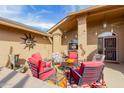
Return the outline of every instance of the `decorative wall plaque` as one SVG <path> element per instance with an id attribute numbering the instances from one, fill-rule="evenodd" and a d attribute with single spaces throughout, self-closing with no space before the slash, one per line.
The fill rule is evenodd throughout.
<path id="1" fill-rule="evenodd" d="M 35 36 L 33 36 L 29 33 L 30 34 L 24 34 L 25 37 L 21 37 L 22 41 L 23 40 L 22 44 L 26 44 L 25 45 L 24 49 L 29 48 L 30 51 L 31 47 L 33 49 L 36 44 L 36 41 L 34 40 L 35 38 Z"/>

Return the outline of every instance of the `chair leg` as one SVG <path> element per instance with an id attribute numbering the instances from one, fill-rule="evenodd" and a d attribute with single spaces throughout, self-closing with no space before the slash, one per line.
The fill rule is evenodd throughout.
<path id="1" fill-rule="evenodd" d="M 77 83 L 80 87 L 82 83 L 82 78 L 81 77 Z"/>
<path id="2" fill-rule="evenodd" d="M 103 83 L 104 81 L 104 73 L 103 72 L 104 66 L 103 66 L 100 77 L 99 78 L 96 82 L 100 82 L 101 79 Z"/>
<path id="3" fill-rule="evenodd" d="M 70 70 L 70 74 L 69 77 L 70 75 L 69 80 L 70 86 L 72 84 L 71 80 L 72 81 L 71 71 Z"/>
<path id="4" fill-rule="evenodd" d="M 104 81 L 105 83 L 104 79 L 104 75 L 103 72 L 101 78 L 103 83 Z"/>

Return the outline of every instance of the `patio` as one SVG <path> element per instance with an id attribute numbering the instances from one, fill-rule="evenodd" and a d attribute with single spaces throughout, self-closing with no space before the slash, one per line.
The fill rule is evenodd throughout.
<path id="1" fill-rule="evenodd" d="M 123 80 L 124 82 L 124 61 L 123 63 L 124 57 L 123 58 L 124 50 L 124 41 L 123 43 L 124 38 L 123 35 L 124 35 L 123 31 L 124 27 L 124 17 L 123 19 L 124 11 L 124 6 L 112 6 L 106 5 L 108 6 L 98 6 L 91 8 L 72 14 L 70 14 L 50 29 L 49 29 L 47 33 L 45 32 L 38 32 L 38 30 L 28 27 L 25 25 L 21 25 L 18 23 L 14 21 L 2 18 L 0 18 L 0 44 L 1 46 L 0 51 L 2 51 L 0 54 L 1 59 L 0 66 L 11 68 L 17 71 L 24 72 L 25 72 L 25 67 L 27 71 L 28 66 L 27 62 L 29 57 L 33 54 L 39 52 L 41 55 L 40 61 L 47 61 L 51 61 L 53 52 L 54 53 L 59 53 L 63 55 L 60 55 L 64 61 L 65 62 L 68 57 L 69 53 L 74 52 L 75 52 L 77 56 L 75 58 L 71 58 L 66 62 L 70 63 L 74 61 L 79 62 L 83 60 L 92 60 L 93 56 L 97 53 L 99 54 L 103 54 L 106 56 L 106 60 L 110 61 L 105 65 L 104 74 L 105 81 L 109 89 L 110 88 L 119 87 L 124 87 Z M 26 76 L 22 74 L 13 72 L 12 70 L 3 69 L 0 73 L 0 87 L 54 87 L 53 85 L 49 86 L 49 83 L 47 86 L 47 82 L 42 82 L 42 80 L 38 80 L 28 76 L 32 76 L 32 75 L 29 68 L 27 72 L 26 71 Z M 51 62 L 49 66 L 45 65 L 47 64 L 43 62 L 41 62 L 43 70 L 42 71 L 41 70 L 40 66 L 37 70 L 33 70 L 37 73 L 36 77 L 39 78 L 39 72 L 43 72 L 48 67 L 53 67 L 53 63 Z M 51 73 L 56 72 L 55 66 Z M 120 64 L 109 63 L 109 62 L 113 62 L 117 63 L 119 62 Z M 57 71 L 59 72 L 64 72 L 65 68 L 63 71 L 61 71 L 61 69 Z M 34 64 L 30 64 L 33 69 Z M 36 63 L 35 65 L 39 66 L 39 60 L 37 65 Z M 33 60 L 32 62 L 36 61 L 35 59 L 31 59 Z M 51 75 L 48 72 L 47 75 Z M 63 62 L 63 61 L 59 61 L 60 63 Z M 16 66 L 16 68 L 12 67 Z M 22 70 L 18 70 L 19 68 Z M 71 71 L 69 70 L 67 69 L 67 71 Z M 20 44 L 23 43 L 25 44 Z M 72 59 L 74 60 L 69 60 Z"/>
<path id="2" fill-rule="evenodd" d="M 33 87 L 34 89 L 34 87 L 41 88 L 55 88 L 59 87 L 52 84 L 53 85 L 51 85 L 47 83 L 29 76 L 19 73 L 12 71 L 6 68 L 2 68 L 0 72 L 0 87 L 14 87 L 12 88 L 16 87 L 14 88 L 20 87 L 27 88 L 25 87 L 29 88 Z M 124 82 L 124 64 L 120 64 L 106 63 L 104 71 L 104 78 L 108 88 L 122 88 L 124 87 L 124 83 L 121 82 Z M 29 71 L 28 73 L 30 73 Z"/>
<path id="3" fill-rule="evenodd" d="M 49 84 L 43 81 L 30 76 L 26 74 L 27 75 L 20 73 L 15 72 L 17 71 L 13 71 L 7 68 L 0 68 L 0 88 L 58 88 L 58 86 L 52 85 Z"/>
<path id="4" fill-rule="evenodd" d="M 124 82 L 123 84 L 124 80 L 124 64 L 117 64 L 111 63 L 107 63 L 105 66 L 104 72 L 104 76 L 106 83 L 109 89 L 110 88 L 123 88 L 124 86 Z"/>

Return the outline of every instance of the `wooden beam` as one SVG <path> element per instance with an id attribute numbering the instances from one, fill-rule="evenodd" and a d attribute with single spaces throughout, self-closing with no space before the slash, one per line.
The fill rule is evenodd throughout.
<path id="1" fill-rule="evenodd" d="M 66 17 L 63 19 L 51 28 L 49 29 L 47 33 L 51 33 L 55 30 L 63 23 L 66 21 L 67 21 L 68 18 Z"/>
<path id="2" fill-rule="evenodd" d="M 52 37 L 48 37 L 49 40 L 52 45 L 53 43 L 53 42 L 51 38 Z"/>
<path id="3" fill-rule="evenodd" d="M 124 10 L 124 6 L 119 8 L 108 10 L 107 10 L 95 13 L 90 13 L 86 14 L 88 15 L 88 17 L 98 16 L 96 15 L 106 14 L 112 12 L 114 12 L 120 10 Z"/>
<path id="4" fill-rule="evenodd" d="M 82 13 L 85 14 L 85 13 L 93 11 L 97 9 L 97 10 L 105 7 L 109 7 L 109 5 L 98 5 L 88 8 L 82 10 L 78 12 L 71 13 L 67 16 L 74 16 L 82 14 Z"/>

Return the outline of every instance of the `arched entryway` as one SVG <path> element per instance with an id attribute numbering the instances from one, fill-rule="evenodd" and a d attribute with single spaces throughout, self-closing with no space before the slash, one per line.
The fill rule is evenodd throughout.
<path id="1" fill-rule="evenodd" d="M 106 61 L 117 62 L 118 62 L 118 42 L 116 33 L 110 32 L 104 32 L 99 35 L 98 36 L 98 53 L 100 54 L 104 54 L 106 56 L 105 59 Z"/>

